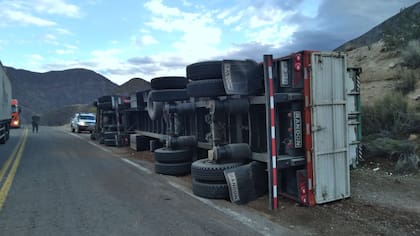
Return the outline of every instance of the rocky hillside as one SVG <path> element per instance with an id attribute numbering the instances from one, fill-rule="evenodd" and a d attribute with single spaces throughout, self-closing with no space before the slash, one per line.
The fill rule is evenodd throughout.
<path id="1" fill-rule="evenodd" d="M 399 34 L 399 33 L 404 34 L 409 32 L 402 32 L 405 31 L 412 31 L 412 29 L 408 29 L 402 26 L 407 20 L 415 24 L 420 22 L 419 13 L 420 15 L 420 2 L 402 10 L 397 14 L 391 17 L 385 21 L 376 26 L 364 34 L 358 37 L 347 42 L 336 49 L 336 51 L 348 51 L 365 46 L 369 46 L 382 40 L 387 36 L 385 35 L 394 33 Z M 406 25 L 410 27 L 410 23 Z"/>
<path id="2" fill-rule="evenodd" d="M 337 48 L 336 51 L 343 51 L 347 53 L 349 66 L 354 67 L 361 67 L 363 72 L 361 76 L 361 91 L 363 103 L 369 104 L 387 94 L 395 92 L 398 87 L 408 76 L 412 77 L 416 82 L 420 81 L 420 69 L 418 66 L 412 67 L 407 67 L 404 57 L 404 53 L 412 49 L 407 49 L 408 41 L 420 40 L 420 2 L 410 7 L 403 10 L 359 37 L 348 42 Z M 406 95 L 413 100 L 420 98 L 420 89 L 415 89 Z M 418 84 L 416 88 L 420 87 Z"/>
<path id="3" fill-rule="evenodd" d="M 27 122 L 31 116 L 36 113 L 44 116 L 48 115 L 50 111 L 60 109 L 64 107 L 76 104 L 87 104 L 91 103 L 97 98 L 104 95 L 111 94 L 118 86 L 103 76 L 95 72 L 84 69 L 72 69 L 61 71 L 54 71 L 43 73 L 39 73 L 17 69 L 10 67 L 6 67 L 7 73 L 12 83 L 13 97 L 19 100 L 22 110 L 22 116 Z"/>

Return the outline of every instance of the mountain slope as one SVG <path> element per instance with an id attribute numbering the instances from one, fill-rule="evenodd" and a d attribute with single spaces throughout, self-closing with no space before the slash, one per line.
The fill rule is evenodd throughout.
<path id="1" fill-rule="evenodd" d="M 398 13 L 359 37 L 349 41 L 336 49 L 336 51 L 345 51 L 348 59 L 348 65 L 351 67 L 362 67 L 361 82 L 361 97 L 364 104 L 370 104 L 388 94 L 396 92 L 398 88 L 409 76 L 420 82 L 420 68 L 408 68 L 403 55 L 407 50 L 406 46 L 409 41 L 414 40 L 420 40 L 420 2 L 403 10 Z M 420 95 L 420 90 L 416 89 L 406 95 L 413 100 L 417 99 Z"/>
<path id="2" fill-rule="evenodd" d="M 114 89 L 118 86 L 103 76 L 93 71 L 82 69 L 72 69 L 61 71 L 54 71 L 43 73 L 38 73 L 9 67 L 5 67 L 12 84 L 13 97 L 18 99 L 22 108 L 22 116 L 27 122 L 33 114 L 48 114 L 49 111 L 61 108 L 65 106 L 76 104 L 87 104 L 91 103 L 97 98 L 101 96 L 113 93 Z"/>
<path id="3" fill-rule="evenodd" d="M 402 23 L 409 17 L 411 21 L 416 22 L 420 22 L 419 13 L 420 15 L 420 2 L 419 2 L 411 6 L 402 10 L 397 14 L 391 17 L 373 28 L 369 31 L 355 39 L 348 41 L 339 47 L 334 51 L 348 51 L 365 46 L 369 46 L 374 43 L 376 43 L 384 39 L 384 34 L 391 32 L 393 33 L 397 33 L 401 30 L 406 30 L 401 28 Z"/>
<path id="4" fill-rule="evenodd" d="M 136 92 L 141 91 L 147 90 L 151 88 L 150 86 L 150 82 L 140 78 L 133 78 L 131 79 L 125 83 L 114 89 L 114 94 L 121 95 L 129 96 L 131 94 Z"/>

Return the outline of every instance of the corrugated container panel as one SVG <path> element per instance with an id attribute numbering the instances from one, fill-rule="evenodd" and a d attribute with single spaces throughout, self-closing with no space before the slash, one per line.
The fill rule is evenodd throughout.
<path id="1" fill-rule="evenodd" d="M 138 151 L 137 148 L 137 138 L 138 134 L 131 134 L 130 137 L 130 148 L 136 151 Z"/>
<path id="2" fill-rule="evenodd" d="M 4 120 L 11 119 L 11 95 L 12 97 L 11 84 L 9 78 L 8 78 L 6 73 L 0 61 L 0 121 Z"/>
<path id="3" fill-rule="evenodd" d="M 130 107 L 133 108 L 133 109 L 138 107 L 137 104 L 138 104 L 137 102 L 137 98 L 136 94 L 132 94 L 130 97 Z"/>
<path id="4" fill-rule="evenodd" d="M 350 182 L 348 154 L 348 138 L 346 92 L 346 85 L 347 73 L 345 55 L 337 53 L 313 53 L 311 59 L 312 66 L 311 71 L 311 84 L 312 102 L 313 158 L 315 198 L 317 203 L 324 203 L 345 198 L 350 196 Z"/>

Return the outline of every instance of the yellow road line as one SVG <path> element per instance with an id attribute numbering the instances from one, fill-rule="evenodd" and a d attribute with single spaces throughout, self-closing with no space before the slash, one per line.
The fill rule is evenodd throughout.
<path id="1" fill-rule="evenodd" d="M 22 135 L 18 143 L 14 149 L 12 153 L 7 160 L 0 170 L 0 182 L 1 182 L 5 174 L 9 168 L 9 167 L 13 160 L 15 156 L 18 151 L 19 148 L 23 142 L 24 136 L 25 135 Z"/>
<path id="2" fill-rule="evenodd" d="M 28 131 L 29 130 L 25 129 L 23 137 L 23 142 L 21 146 L 20 147 L 15 159 L 12 167 L 5 182 L 0 190 L 0 210 L 2 209 L 6 200 L 9 191 L 11 186 L 18 167 L 24 150 L 26 144 Z"/>

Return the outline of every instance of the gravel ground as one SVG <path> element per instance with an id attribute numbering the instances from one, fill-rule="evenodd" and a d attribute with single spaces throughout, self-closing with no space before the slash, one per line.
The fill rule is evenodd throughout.
<path id="1" fill-rule="evenodd" d="M 372 162 L 366 162 L 363 166 L 351 171 L 351 187 L 352 197 L 348 199 L 321 205 L 310 208 L 301 206 L 292 201 L 285 199 L 280 199 L 280 207 L 278 211 L 268 211 L 268 199 L 267 195 L 245 205 L 243 207 L 257 210 L 271 220 L 291 229 L 296 229 L 309 235 L 415 235 L 420 235 L 420 192 L 420 174 L 406 175 L 402 176 L 393 174 L 391 169 L 392 165 L 385 160 L 381 163 L 376 160 Z M 134 158 L 153 163 L 153 154 L 149 152 L 135 152 L 126 147 L 118 152 L 125 152 Z M 184 181 L 191 181 L 190 176 L 180 178 Z"/>

